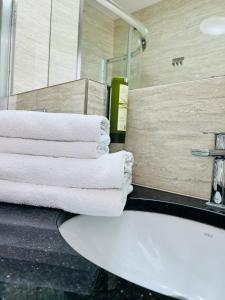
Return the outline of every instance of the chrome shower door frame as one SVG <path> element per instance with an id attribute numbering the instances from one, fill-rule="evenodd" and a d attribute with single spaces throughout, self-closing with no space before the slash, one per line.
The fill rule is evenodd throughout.
<path id="1" fill-rule="evenodd" d="M 11 54 L 12 36 L 11 36 L 13 21 L 13 12 L 14 0 L 0 0 L 0 109 L 7 108 L 9 93 L 10 95 L 10 74 Z"/>

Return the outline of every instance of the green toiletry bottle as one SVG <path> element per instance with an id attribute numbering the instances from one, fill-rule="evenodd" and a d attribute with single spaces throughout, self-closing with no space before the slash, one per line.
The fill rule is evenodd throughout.
<path id="1" fill-rule="evenodd" d="M 115 77 L 112 79 L 111 86 L 110 109 L 109 115 L 110 121 L 110 132 L 111 142 L 114 143 L 125 143 L 125 139 L 127 123 L 127 119 L 128 97 L 128 85 L 124 78 L 122 77 Z"/>

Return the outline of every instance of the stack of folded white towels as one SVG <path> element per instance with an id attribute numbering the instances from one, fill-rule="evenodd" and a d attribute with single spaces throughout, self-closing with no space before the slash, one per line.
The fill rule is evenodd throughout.
<path id="1" fill-rule="evenodd" d="M 133 158 L 131 153 L 123 151 L 108 155 L 108 146 L 110 142 L 109 133 L 109 123 L 106 117 L 86 115 L 49 113 L 22 111 L 0 111 L 0 202 L 6 202 L 56 208 L 79 214 L 105 216 L 119 216 L 123 211 L 128 194 L 132 191 L 131 181 Z"/>

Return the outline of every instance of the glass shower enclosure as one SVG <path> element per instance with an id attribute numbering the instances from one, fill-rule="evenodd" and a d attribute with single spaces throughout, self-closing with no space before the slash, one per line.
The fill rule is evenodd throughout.
<path id="1" fill-rule="evenodd" d="M 12 26 L 12 14 L 13 8 L 12 10 L 13 1 L 11 0 L 0 0 L 0 108 L 4 108 L 7 104 L 7 98 L 9 94 L 10 87 L 9 72 L 10 68 L 11 44 L 11 34 L 10 34 Z"/>
<path id="2" fill-rule="evenodd" d="M 116 4 L 115 1 L 107 0 L 84 0 L 84 8 L 82 21 L 81 48 L 82 65 L 81 72 L 82 76 L 110 85 L 112 77 L 124 77 L 129 84 L 129 88 L 136 88 L 141 86 L 141 62 L 142 54 L 147 45 L 148 31 L 146 27 L 136 18 L 132 15 L 128 13 L 121 7 Z"/>
<path id="3" fill-rule="evenodd" d="M 138 88 L 141 87 L 141 71 L 142 67 L 141 62 L 142 55 L 145 49 L 146 44 L 142 40 L 139 33 L 136 29 L 131 26 L 128 26 L 127 43 L 127 47 L 128 48 L 124 49 L 125 54 L 111 58 L 103 60 L 103 82 L 109 85 L 111 81 L 112 77 L 116 77 L 119 76 L 124 77 L 129 84 L 130 89 Z M 111 77 L 110 74 L 110 69 L 111 71 Z"/>

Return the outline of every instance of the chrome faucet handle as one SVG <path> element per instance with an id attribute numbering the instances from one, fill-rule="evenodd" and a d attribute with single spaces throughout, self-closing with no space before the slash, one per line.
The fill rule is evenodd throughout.
<path id="1" fill-rule="evenodd" d="M 209 156 L 210 151 L 207 149 L 202 149 L 204 150 L 200 149 L 191 149 L 191 152 L 192 156 L 207 157 Z"/>
<path id="2" fill-rule="evenodd" d="M 193 156 L 207 157 L 211 157 L 214 159 L 213 162 L 213 168 L 211 188 L 211 197 L 209 202 L 207 202 L 207 205 L 217 208 L 225 210 L 225 132 L 213 132 L 208 131 L 210 132 L 203 132 L 203 134 L 212 134 L 214 137 L 214 149 L 192 149 L 191 152 Z"/>
<path id="3" fill-rule="evenodd" d="M 206 149 L 200 150 L 202 149 L 192 149 L 191 152 L 193 156 L 206 157 L 213 157 L 218 158 L 225 159 L 225 149 L 216 149 L 212 150 L 210 149 Z"/>

